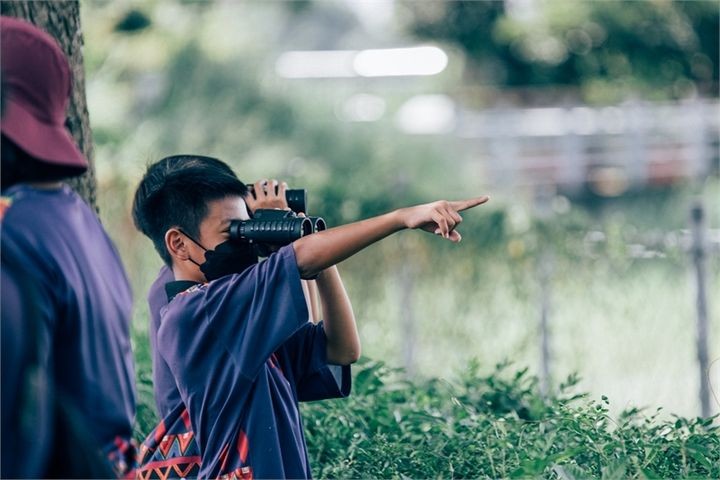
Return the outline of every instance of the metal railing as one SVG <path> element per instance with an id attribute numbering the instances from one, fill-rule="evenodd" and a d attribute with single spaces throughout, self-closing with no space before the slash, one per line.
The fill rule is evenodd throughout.
<path id="1" fill-rule="evenodd" d="M 469 161 L 477 164 L 479 172 L 488 183 L 505 188 L 552 184 L 571 192 L 589 185 L 601 194 L 618 195 L 630 189 L 650 185 L 666 185 L 689 179 L 700 179 L 718 167 L 718 145 L 720 133 L 720 101 L 707 99 L 698 99 L 679 103 L 652 103 L 630 102 L 621 105 L 597 108 L 585 106 L 515 109 L 495 109 L 459 112 L 454 134 L 464 141 L 465 151 Z"/>

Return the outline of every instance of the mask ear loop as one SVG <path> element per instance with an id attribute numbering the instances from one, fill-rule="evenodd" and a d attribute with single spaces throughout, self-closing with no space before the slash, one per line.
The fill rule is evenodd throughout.
<path id="1" fill-rule="evenodd" d="M 187 233 L 182 229 L 178 227 L 177 230 L 184 235 L 205 251 L 209 250 L 206 248 L 198 241 L 192 236 Z"/>
<path id="2" fill-rule="evenodd" d="M 182 229 L 178 227 L 177 230 L 181 233 L 187 237 L 206 252 L 209 251 L 203 245 L 192 236 L 187 233 Z M 201 266 L 200 264 L 195 261 L 188 254 L 188 259 L 194 264 L 200 268 Z"/>

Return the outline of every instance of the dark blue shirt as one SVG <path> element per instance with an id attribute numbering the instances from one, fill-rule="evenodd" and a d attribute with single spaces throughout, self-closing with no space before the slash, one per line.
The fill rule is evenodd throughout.
<path id="1" fill-rule="evenodd" d="M 25 185 L 17 185 L 3 193 L 13 200 L 2 221 L 3 255 L 10 255 L 20 262 L 38 290 L 36 312 L 39 319 L 38 340 L 42 355 L 40 362 L 50 370 L 57 390 L 83 414 L 99 446 L 118 470 L 126 470 L 134 461 L 134 450 L 130 444 L 135 408 L 134 372 L 129 332 L 132 302 L 130 288 L 117 252 L 92 210 L 67 186 L 51 190 L 36 189 Z M 4 310 L 13 306 L 3 304 L 3 314 L 15 315 Z"/>
<path id="2" fill-rule="evenodd" d="M 52 396 L 52 385 L 45 368 L 39 364 L 39 352 L 36 340 L 39 323 L 36 318 L 34 306 L 37 301 L 37 293 L 33 282 L 24 272 L 23 267 L 9 259 L 3 247 L 0 274 L 1 359 L 2 383 L 0 394 L 0 412 L 1 416 L 0 431 L 0 478 L 39 478 L 47 475 L 49 466 L 54 423 Z"/>
<path id="3" fill-rule="evenodd" d="M 150 321 L 149 333 L 151 348 L 154 397 L 160 418 L 166 418 L 174 408 L 182 402 L 173 375 L 164 359 L 157 349 L 157 332 L 160 326 L 160 310 L 169 303 L 165 290 L 165 285 L 174 280 L 173 271 L 167 267 L 163 265 L 156 279 L 151 286 L 147 298 L 149 307 Z"/>
<path id="4" fill-rule="evenodd" d="M 166 266 L 162 266 L 149 290 L 147 298 L 149 307 L 150 321 L 149 334 L 151 349 L 154 397 L 160 418 L 172 417 L 171 412 L 176 411 L 177 407 L 182 401 L 172 373 L 164 358 L 159 352 L 157 346 L 157 332 L 160 326 L 160 310 L 168 304 L 168 297 L 165 290 L 165 285 L 175 280 L 172 270 Z M 336 398 L 340 396 L 336 379 L 342 370 L 331 366 L 328 371 L 323 371 L 309 377 L 301 379 L 297 386 L 299 401 L 312 401 Z"/>
<path id="5" fill-rule="evenodd" d="M 329 368 L 326 356 L 326 339 L 322 325 L 310 323 L 293 249 L 290 245 L 242 273 L 223 277 L 206 284 L 193 286 L 178 295 L 161 311 L 161 325 L 157 335 L 157 348 L 172 374 L 189 418 L 201 456 L 200 477 L 213 477 L 228 474 L 240 477 L 273 478 L 303 478 L 311 476 L 304 435 L 298 409 L 298 400 L 348 395 L 350 388 L 350 367 Z M 307 392 L 300 397 L 299 385 Z"/>

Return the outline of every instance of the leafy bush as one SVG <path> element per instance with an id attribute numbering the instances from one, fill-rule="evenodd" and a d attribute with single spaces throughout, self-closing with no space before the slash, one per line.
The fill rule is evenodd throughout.
<path id="1" fill-rule="evenodd" d="M 499 365 L 490 376 L 480 376 L 477 362 L 473 362 L 459 380 L 453 383 L 438 379 L 411 381 L 403 379 L 400 370 L 386 367 L 383 363 L 365 360 L 356 369 L 353 393 L 347 400 L 322 402 L 302 405 L 305 431 L 315 476 L 326 478 L 371 478 L 375 477 L 452 478 L 548 477 L 565 479 L 594 477 L 609 478 L 641 478 L 720 477 L 720 437 L 715 419 L 659 419 L 659 410 L 648 416 L 638 409 L 626 410 L 615 421 L 608 416 L 608 400 L 605 396 L 599 402 L 571 392 L 578 379 L 570 377 L 553 398 L 543 399 L 538 387 L 538 380 L 523 370 L 511 375 L 507 364 Z"/>

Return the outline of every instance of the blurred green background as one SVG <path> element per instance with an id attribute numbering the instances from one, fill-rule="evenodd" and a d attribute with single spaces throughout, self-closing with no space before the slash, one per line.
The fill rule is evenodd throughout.
<path id="1" fill-rule="evenodd" d="M 452 377 L 474 357 L 487 372 L 506 359 L 542 375 L 540 312 L 546 311 L 549 389 L 573 371 L 581 374 L 580 390 L 609 396 L 618 410 L 631 405 L 657 407 L 682 415 L 699 415 L 694 268 L 690 253 L 689 212 L 694 200 L 703 202 L 708 222 L 707 285 L 709 296 L 711 383 L 720 395 L 720 300 L 720 183 L 718 173 L 718 2 L 587 2 L 512 0 L 493 2 L 310 1 L 280 2 L 90 1 L 82 2 L 89 111 L 94 136 L 101 219 L 121 251 L 136 297 L 133 337 L 138 366 L 141 429 L 145 434 L 154 417 L 148 348 L 146 292 L 162 263 L 148 240 L 135 231 L 130 216 L 131 196 L 148 163 L 170 154 L 193 153 L 216 156 L 230 163 L 244 182 L 276 177 L 309 192 L 309 211 L 337 225 L 416 203 L 489 194 L 492 202 L 466 214 L 459 246 L 416 232 L 402 232 L 343 263 L 340 268 L 355 309 L 365 355 L 406 369 L 409 376 Z M 387 49 L 433 46 L 418 60 L 382 56 Z"/>

